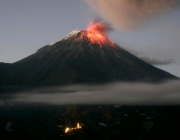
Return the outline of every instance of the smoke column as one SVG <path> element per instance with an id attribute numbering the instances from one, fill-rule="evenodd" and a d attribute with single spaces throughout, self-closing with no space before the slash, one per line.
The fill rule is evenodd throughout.
<path id="1" fill-rule="evenodd" d="M 107 20 L 112 24 L 115 28 L 123 30 L 129 30 L 134 28 L 141 24 L 145 19 L 149 18 L 163 14 L 167 12 L 174 6 L 177 1 L 178 0 L 86 0 L 89 5 L 97 11 Z"/>

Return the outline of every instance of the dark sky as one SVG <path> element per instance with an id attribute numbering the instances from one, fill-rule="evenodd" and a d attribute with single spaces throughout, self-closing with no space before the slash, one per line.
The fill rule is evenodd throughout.
<path id="1" fill-rule="evenodd" d="M 97 14 L 88 6 L 84 0 L 1 0 L 0 5 L 0 62 L 6 62 L 11 63 L 19 60 L 31 54 L 36 52 L 36 50 L 46 45 L 61 39 L 73 30 L 78 29 L 85 29 L 88 25 L 93 19 L 98 17 L 102 18 L 101 15 Z M 159 66 L 158 67 L 168 71 L 180 77 L 180 27 L 180 8 L 175 8 L 166 14 L 162 15 L 146 21 L 142 26 L 132 31 L 127 31 L 115 30 L 110 33 L 109 36 L 115 43 L 126 49 L 136 53 L 138 56 L 147 57 L 151 59 L 155 59 L 163 61 L 170 59 L 174 59 L 176 63 L 171 64 L 167 65 Z"/>

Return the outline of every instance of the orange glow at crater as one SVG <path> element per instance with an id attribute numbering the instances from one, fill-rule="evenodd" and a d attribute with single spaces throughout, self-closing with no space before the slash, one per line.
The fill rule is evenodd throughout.
<path id="1" fill-rule="evenodd" d="M 97 32 L 101 34 L 105 34 L 109 29 L 106 25 L 101 22 L 97 22 L 99 21 L 95 22 L 91 22 L 89 27 L 87 29 L 88 31 Z"/>
<path id="2" fill-rule="evenodd" d="M 101 47 L 109 45 L 112 46 L 114 46 L 114 43 L 107 38 L 104 34 L 107 32 L 108 28 L 107 26 L 100 22 L 94 22 L 96 23 L 91 23 L 87 30 L 81 32 L 80 36 L 75 40 L 78 41 L 87 41 L 88 39 L 88 45 L 93 44 L 97 44 Z"/>

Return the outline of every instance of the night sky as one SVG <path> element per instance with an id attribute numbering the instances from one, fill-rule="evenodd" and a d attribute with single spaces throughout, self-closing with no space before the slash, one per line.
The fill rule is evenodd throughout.
<path id="1" fill-rule="evenodd" d="M 92 10 L 84 0 L 15 0 L 0 0 L 0 62 L 12 63 L 17 61 L 35 52 L 40 48 L 46 45 L 57 41 L 64 37 L 73 30 L 78 29 L 85 29 L 94 18 L 104 18 L 99 14 Z M 131 31 L 117 30 L 115 29 L 108 35 L 115 43 L 139 57 L 145 57 L 151 60 L 164 61 L 173 60 L 173 63 L 168 64 L 164 65 L 155 65 L 175 75 L 180 77 L 180 27 L 179 29 L 180 21 L 180 7 L 175 7 L 165 14 L 147 20 L 140 26 Z M 109 23 L 109 21 L 105 21 Z"/>

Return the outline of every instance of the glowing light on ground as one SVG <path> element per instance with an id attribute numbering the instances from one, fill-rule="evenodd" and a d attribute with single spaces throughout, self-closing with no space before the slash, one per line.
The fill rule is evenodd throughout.
<path id="1" fill-rule="evenodd" d="M 68 127 L 65 129 L 65 133 L 68 133 L 71 129 Z"/>
<path id="2" fill-rule="evenodd" d="M 81 129 L 82 127 L 82 125 L 81 127 L 79 123 L 77 123 L 77 129 Z"/>
<path id="3" fill-rule="evenodd" d="M 81 129 L 82 127 L 78 122 L 76 127 L 73 127 L 72 128 L 66 127 L 65 129 L 65 133 L 66 133 L 70 132 L 74 130 Z"/>

